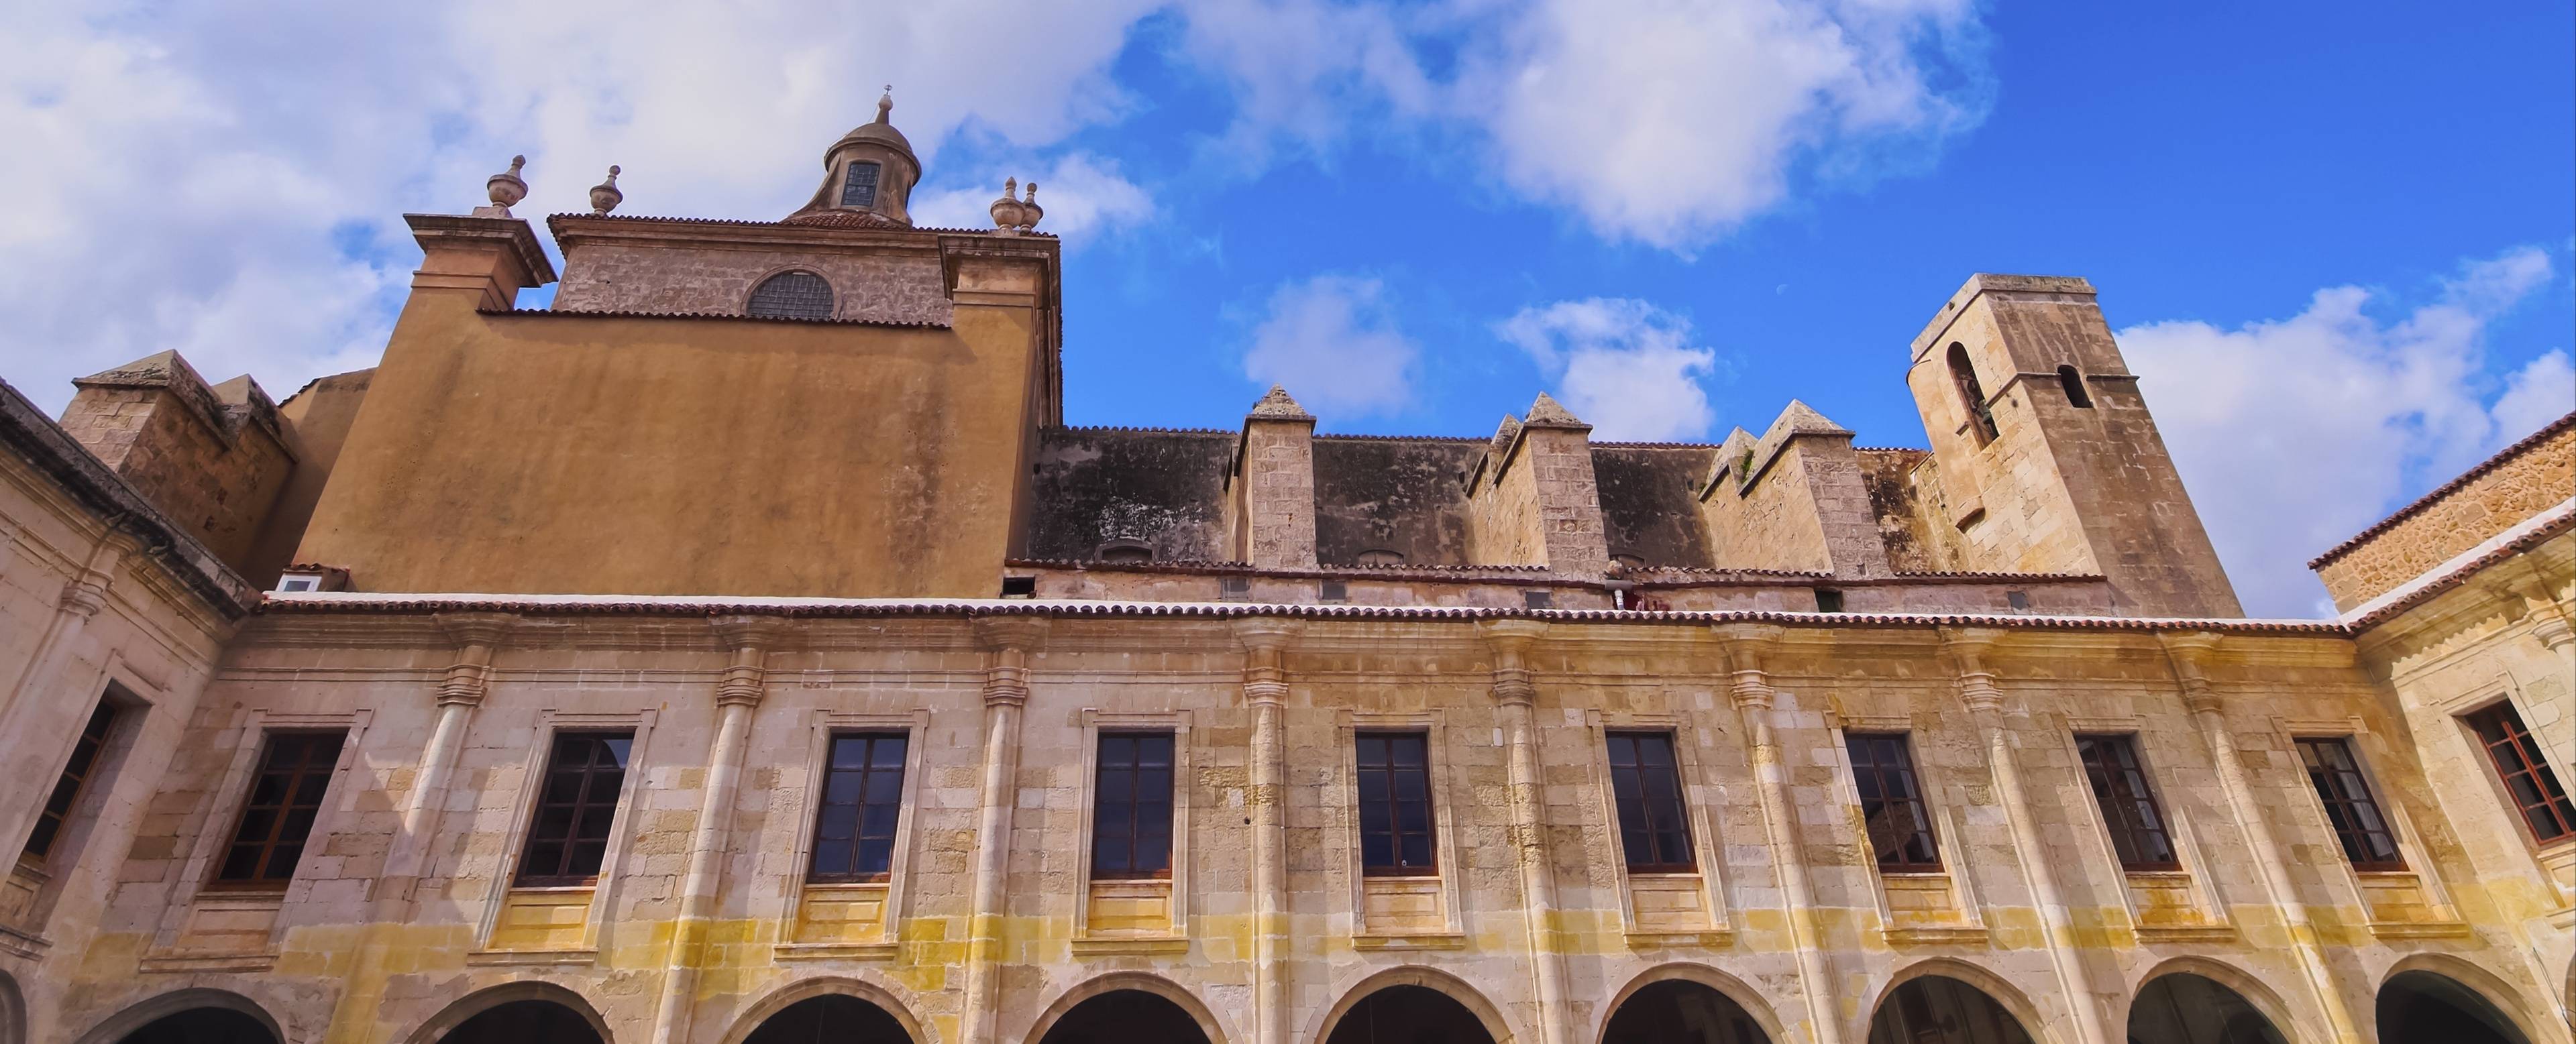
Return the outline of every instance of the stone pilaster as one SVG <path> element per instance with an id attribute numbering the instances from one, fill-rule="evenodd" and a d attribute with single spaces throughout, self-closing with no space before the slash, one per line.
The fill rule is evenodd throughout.
<path id="1" fill-rule="evenodd" d="M 1254 993 L 1254 1044 L 1287 1044 L 1290 1036 L 1286 973 L 1295 947 L 1289 926 L 1285 821 L 1285 744 L 1284 707 L 1289 688 L 1283 664 L 1284 652 L 1302 629 L 1302 621 L 1256 618 L 1236 621 L 1233 632 L 1246 651 L 1242 685 L 1245 702 L 1254 714 L 1248 803 L 1252 828 L 1255 986 Z"/>
<path id="2" fill-rule="evenodd" d="M 977 617 L 973 622 L 978 643 L 987 652 L 983 693 L 985 719 L 976 857 L 972 890 L 966 987 L 960 1039 L 968 1044 L 993 1044 L 999 1039 L 997 1025 L 1000 965 L 1005 950 L 1007 869 L 1017 783 L 1022 709 L 1028 697 L 1027 672 L 1030 657 L 1043 640 L 1048 620 L 1037 617 Z"/>
<path id="3" fill-rule="evenodd" d="M 718 715 L 717 731 L 706 759 L 700 809 L 691 835 L 688 861 L 652 1037 L 659 1044 L 687 1039 L 698 969 L 708 964 L 705 954 L 709 915 L 722 884 L 722 855 L 726 852 L 753 715 L 765 692 L 766 658 L 784 628 L 778 618 L 736 615 L 711 621 L 724 644 L 733 650 L 732 660 L 714 692 Z"/>
<path id="4" fill-rule="evenodd" d="M 2048 953 L 2075 1018 L 2076 1039 L 2083 1044 L 2112 1044 L 2073 929 L 2070 914 L 2021 777 L 2010 730 L 2006 726 L 2005 698 L 1986 662 L 1998 635 L 1989 629 L 1943 629 L 1943 642 L 1956 668 L 1960 698 L 1982 736 L 1997 793 L 2003 803 L 2021 871 L 2029 883 L 2043 923 Z"/>
<path id="5" fill-rule="evenodd" d="M 2361 1039 L 2354 1020 L 2322 951 L 2321 942 L 2305 904 L 2288 875 L 2283 850 L 2255 796 L 2222 714 L 2222 701 L 2207 675 L 2207 666 L 2222 642 L 2220 635 L 2202 632 L 2187 634 L 2159 634 L 2184 703 L 2217 770 L 2230 815 L 2249 844 L 2268 901 L 2282 919 L 2308 985 L 2324 1013 L 2337 1044 L 2357 1044 Z"/>
<path id="6" fill-rule="evenodd" d="M 1541 393 L 1524 419 L 1506 416 L 1470 487 L 1470 554 L 1479 565 L 1542 565 L 1557 573 L 1597 577 L 1608 567 L 1608 550 L 1589 441 L 1591 426 L 1577 419 L 1547 395 Z"/>
<path id="7" fill-rule="evenodd" d="M 1316 420 L 1275 384 L 1245 419 L 1227 508 L 1234 553 L 1240 560 L 1263 568 L 1314 568 L 1317 560 L 1312 433 Z"/>
<path id="8" fill-rule="evenodd" d="M 1773 720 L 1774 691 L 1767 674 L 1766 659 L 1784 629 L 1770 624 L 1719 624 L 1713 628 L 1728 666 L 1730 698 L 1750 740 L 1750 753 L 1760 797 L 1767 847 L 1772 854 L 1786 901 L 1800 988 L 1816 1044 L 1841 1044 L 1841 1024 L 1835 1006 L 1836 990 L 1826 961 L 1813 885 L 1804 852 L 1802 832 L 1789 791 L 1781 749 L 1777 742 Z"/>
<path id="9" fill-rule="evenodd" d="M 1491 691 L 1507 749 L 1508 797 L 1512 818 L 1510 834 L 1521 879 L 1523 907 L 1538 1010 L 1538 1044 L 1562 1044 L 1570 1039 L 1562 949 L 1556 926 L 1557 906 L 1550 854 L 1547 847 L 1536 733 L 1533 717 L 1536 691 L 1526 660 L 1527 651 L 1547 629 L 1545 624 L 1526 620 L 1492 620 L 1477 625 L 1493 657 Z"/>

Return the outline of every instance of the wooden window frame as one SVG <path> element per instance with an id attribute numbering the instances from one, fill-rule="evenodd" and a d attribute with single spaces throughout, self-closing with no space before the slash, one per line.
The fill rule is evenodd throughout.
<path id="1" fill-rule="evenodd" d="M 1414 729 L 1363 729 L 1354 732 L 1355 801 L 1360 837 L 1359 860 L 1365 877 L 1437 877 L 1440 873 L 1440 830 L 1431 772 L 1430 730 Z M 1400 805 L 1410 802 L 1397 797 L 1403 772 L 1417 773 L 1420 783 L 1423 820 L 1420 830 L 1402 830 Z M 1373 772 L 1382 775 L 1386 789 L 1383 812 L 1384 830 L 1372 827 L 1366 780 Z M 1372 865 L 1367 858 L 1368 839 L 1372 833 L 1386 835 L 1393 863 Z M 1423 840 L 1428 860 L 1420 865 L 1405 861 L 1402 849 L 1404 840 L 1418 834 Z M 1399 764 L 1395 744 L 1406 740 L 1421 745 L 1420 763 L 1409 767 Z M 1387 742 L 1386 764 L 1372 767 L 1361 758 L 1370 741 Z"/>
<path id="2" fill-rule="evenodd" d="M 2381 806 L 2349 736 L 2294 736 L 2294 747 L 2318 797 L 2329 831 L 2334 834 L 2351 867 L 2358 872 L 2404 872 L 2407 868 L 2396 825 Z M 2372 836 L 2383 840 L 2390 857 L 2382 859 L 2368 857 L 2363 846 Z M 2364 809 L 2379 826 L 2338 827 L 2338 817 L 2345 823 L 2359 823 L 2353 812 Z M 2340 752 L 2343 765 L 2319 765 L 2317 755 L 2327 751 Z"/>
<path id="3" fill-rule="evenodd" d="M 1865 841 L 1870 844 L 1876 866 L 1884 873 L 1945 873 L 1938 832 L 1923 785 L 1922 774 L 1911 752 L 1911 732 L 1846 731 L 1844 737 L 1856 794 L 1860 800 Z M 1869 826 L 1873 799 L 1883 809 L 1896 803 L 1911 806 L 1915 825 L 1897 845 L 1883 851 Z M 1891 744 L 1898 761 L 1883 764 L 1872 752 L 1865 757 L 1865 750 L 1876 751 L 1878 744 Z M 1902 780 L 1908 796 L 1891 799 L 1886 784 L 1891 775 Z M 1905 851 L 1918 842 L 1929 859 L 1913 859 Z M 1865 772 L 1881 796 L 1874 799 L 1862 782 Z"/>
<path id="4" fill-rule="evenodd" d="M 814 831 L 806 861 L 807 881 L 818 884 L 882 883 L 891 880 L 897 846 L 903 836 L 901 830 L 912 738 L 908 731 L 897 729 L 849 729 L 832 731 L 826 739 L 820 782 L 815 798 Z M 854 807 L 848 871 L 827 870 L 822 866 L 824 821 L 832 809 L 846 804 Z M 893 808 L 894 816 L 881 837 L 872 837 L 868 829 L 868 809 L 873 803 L 867 796 L 876 778 L 891 774 L 894 797 L 885 803 Z M 838 768 L 835 764 L 836 749 L 846 740 L 866 743 L 860 766 L 856 770 Z M 875 871 L 862 869 L 864 846 L 870 840 L 882 840 L 886 846 L 886 869 Z M 832 802 L 830 794 L 834 778 L 855 772 L 859 781 L 852 802 Z M 890 741 L 903 745 L 892 766 L 878 765 L 877 744 Z"/>
<path id="5" fill-rule="evenodd" d="M 20 865 L 40 869 L 47 865 L 96 773 L 104 766 L 109 742 L 122 718 L 122 710 L 111 696 L 102 695 L 74 741 L 73 747 L 37 815 L 17 860 Z"/>
<path id="6" fill-rule="evenodd" d="M 538 778 L 533 783 L 529 825 L 520 841 L 513 888 L 587 887 L 596 884 L 615 840 L 615 820 L 625 795 L 626 778 L 633 773 L 634 729 L 559 729 L 552 734 Z M 561 839 L 549 838 L 540 833 L 547 807 L 564 803 L 546 801 L 547 790 L 556 772 L 559 757 L 567 740 L 593 741 L 604 746 L 607 741 L 622 740 L 628 744 L 624 763 L 618 766 L 619 788 L 603 799 L 593 800 L 591 789 L 600 765 L 594 752 L 583 767 L 580 785 L 570 805 L 574 813 Z M 608 817 L 602 830 L 600 866 L 581 874 L 563 872 L 572 864 L 582 824 L 594 813 Z M 552 873 L 534 873 L 534 847 L 557 839 L 563 844 Z"/>
<path id="7" fill-rule="evenodd" d="M 245 784 L 244 795 L 213 861 L 205 889 L 224 891 L 282 891 L 290 885 L 312 834 L 312 829 L 326 807 L 330 784 L 337 771 L 349 735 L 346 729 L 276 729 L 265 733 Z M 294 841 L 295 856 L 284 869 L 283 877 L 264 877 L 261 872 L 272 864 L 293 813 L 307 804 L 294 799 L 307 778 L 319 776 L 322 790 L 313 797 L 302 834 Z M 256 800 L 262 781 L 280 770 L 272 764 L 282 740 L 326 740 L 309 747 L 305 759 L 286 770 L 279 803 L 264 805 Z M 243 832 L 250 824 L 253 814 L 264 811 L 272 813 L 266 837 L 256 842 L 257 850 L 249 877 L 228 877 L 225 872 L 235 850 L 245 844 Z"/>
<path id="8" fill-rule="evenodd" d="M 2538 845 L 2549 846 L 2576 838 L 2576 803 L 2572 801 L 2510 699 L 2500 700 L 2460 716 L 2472 738 L 2484 751 L 2506 801 Z M 2515 787 L 2516 778 L 2524 779 L 2539 796 L 2538 802 L 2525 802 Z M 2544 819 L 2555 832 L 2543 834 Z M 2492 735 L 2488 727 L 2490 723 L 2497 727 Z"/>
<path id="9" fill-rule="evenodd" d="M 1698 872 L 1696 842 L 1692 828 L 1687 788 L 1680 763 L 1679 746 L 1672 730 L 1636 729 L 1608 729 L 1604 735 L 1612 787 L 1612 799 L 1620 835 L 1621 856 L 1631 874 L 1686 874 Z M 1649 775 L 1658 771 L 1665 775 L 1671 792 L 1660 800 L 1650 792 Z M 1647 764 L 1642 742 L 1662 743 L 1665 763 L 1659 766 Z M 1631 788 L 1632 779 L 1640 822 L 1632 823 L 1629 817 L 1630 800 L 1625 791 Z M 1649 858 L 1642 862 L 1629 837 L 1642 834 Z M 1662 838 L 1678 832 L 1678 852 L 1665 852 Z M 1619 754 L 1622 741 L 1630 745 L 1631 762 L 1623 766 Z"/>
<path id="10" fill-rule="evenodd" d="M 1089 880 L 1166 880 L 1172 878 L 1174 814 L 1179 752 L 1177 733 L 1171 730 L 1120 728 L 1099 730 L 1095 738 L 1093 785 L 1093 823 L 1091 835 Z M 1164 784 L 1160 803 L 1163 817 L 1161 867 L 1153 870 L 1137 870 L 1139 849 L 1137 828 L 1146 822 L 1142 809 L 1153 803 L 1144 801 L 1134 778 L 1149 770 L 1141 749 L 1124 764 L 1114 764 L 1105 756 L 1110 740 L 1160 740 L 1165 746 L 1163 761 Z M 1102 826 L 1123 819 L 1125 824 L 1126 869 L 1104 870 L 1099 859 L 1107 833 Z M 1106 798 L 1108 778 L 1113 770 L 1129 773 L 1129 797 L 1122 805 Z"/>
<path id="11" fill-rule="evenodd" d="M 2170 823 L 2138 750 L 2136 734 L 2087 732 L 2074 734 L 2078 756 L 2105 826 L 2112 838 L 2114 852 L 2126 872 L 2179 872 L 2183 867 Z M 2144 858 L 2141 842 L 2151 837 L 2168 858 L 2160 860 Z M 2096 752 L 2117 752 L 2117 765 L 2096 756 Z M 2141 812 L 2151 821 L 2137 822 Z"/>

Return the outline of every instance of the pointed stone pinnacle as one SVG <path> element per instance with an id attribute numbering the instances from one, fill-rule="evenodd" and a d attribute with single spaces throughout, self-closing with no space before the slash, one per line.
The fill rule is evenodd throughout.
<path id="1" fill-rule="evenodd" d="M 1279 385 L 1275 384 L 1254 405 L 1249 415 L 1253 418 L 1272 419 L 1299 419 L 1312 417 Z"/>

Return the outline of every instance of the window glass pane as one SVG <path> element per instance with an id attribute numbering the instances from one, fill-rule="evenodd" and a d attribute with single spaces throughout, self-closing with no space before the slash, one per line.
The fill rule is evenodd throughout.
<path id="1" fill-rule="evenodd" d="M 279 733 L 265 738 L 257 773 L 234 825 L 233 842 L 216 872 L 215 881 L 242 884 L 276 883 L 290 878 L 327 795 L 329 783 L 345 733 Z"/>
<path id="2" fill-rule="evenodd" d="M 1941 869 L 1929 814 L 1920 796 L 1920 790 L 1904 734 L 1847 734 L 1847 751 L 1852 759 L 1855 782 L 1874 852 L 1882 870 L 1925 872 Z"/>
<path id="3" fill-rule="evenodd" d="M 877 880 L 890 872 L 893 838 L 899 827 L 903 794 L 903 766 L 907 737 L 901 733 L 869 734 L 836 735 L 832 739 L 832 769 L 826 773 L 817 803 L 815 853 L 809 871 L 813 878 L 826 881 Z"/>
<path id="4" fill-rule="evenodd" d="M 1411 875 L 1435 873 L 1433 850 L 1434 814 L 1429 801 L 1427 736 L 1420 734 L 1364 733 L 1357 736 L 1359 816 L 1362 833 L 1362 864 L 1365 873 Z"/>

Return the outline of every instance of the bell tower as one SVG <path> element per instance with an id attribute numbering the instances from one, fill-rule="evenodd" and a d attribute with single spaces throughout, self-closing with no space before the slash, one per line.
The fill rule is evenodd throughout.
<path id="1" fill-rule="evenodd" d="M 824 160 L 826 175 L 812 200 L 786 220 L 799 223 L 874 223 L 866 219 L 908 227 L 912 224 L 907 209 L 909 190 L 918 182 L 922 168 L 905 136 L 890 123 L 892 104 L 889 87 L 877 104 L 877 118 L 848 132 L 827 149 Z"/>
<path id="2" fill-rule="evenodd" d="M 1927 520 L 1957 541 L 1956 567 L 1969 571 L 2097 573 L 2110 581 L 2115 605 L 2123 615 L 2237 617 L 2243 612 L 2097 303 L 2093 286 L 2083 278 L 1978 274 L 1967 281 L 1913 343 L 1908 380 L 1934 450 L 1945 517 Z"/>

